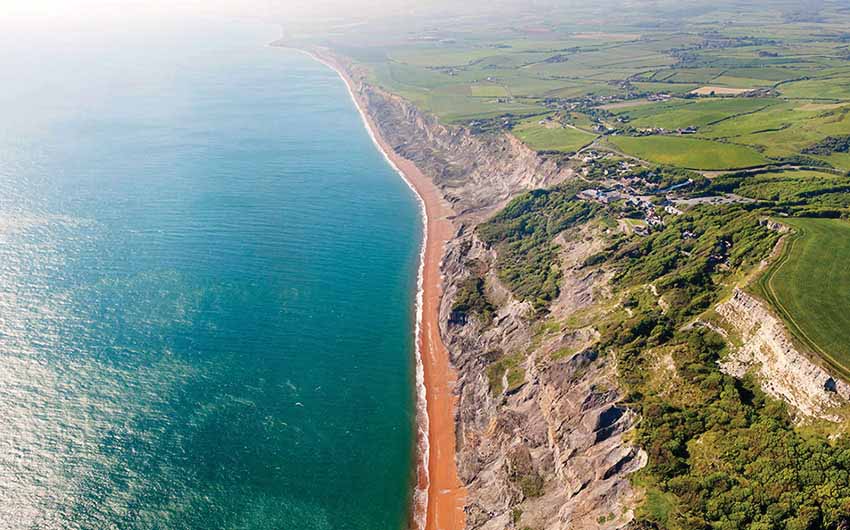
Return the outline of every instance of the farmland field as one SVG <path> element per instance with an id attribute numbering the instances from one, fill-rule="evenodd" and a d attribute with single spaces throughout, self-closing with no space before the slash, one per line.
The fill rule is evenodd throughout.
<path id="1" fill-rule="evenodd" d="M 816 157 L 830 164 L 834 167 L 838 169 L 842 170 L 846 172 L 850 172 L 850 153 L 834 153 L 827 156 Z"/>
<path id="2" fill-rule="evenodd" d="M 691 169 L 714 170 L 754 167 L 766 163 L 767 159 L 757 152 L 745 146 L 718 142 L 696 138 L 677 136 L 649 136 L 639 137 L 615 136 L 609 140 L 626 154 L 660 164 L 671 165 Z"/>
<path id="3" fill-rule="evenodd" d="M 695 100 L 674 100 L 667 103 L 657 104 L 631 109 L 624 109 L 617 114 L 630 117 L 632 126 L 638 128 L 659 127 L 669 129 L 683 128 L 690 126 L 701 127 L 740 115 L 755 112 L 776 103 L 776 100 L 752 98 L 708 98 Z"/>
<path id="4" fill-rule="evenodd" d="M 767 130 L 747 135 L 732 138 L 734 142 L 757 146 L 761 146 L 767 156 L 789 156 L 800 152 L 809 146 L 828 136 L 846 134 L 850 129 L 850 113 L 846 112 L 827 111 L 816 114 L 807 119 L 796 119 L 782 125 L 775 130 Z"/>
<path id="5" fill-rule="evenodd" d="M 736 137 L 744 135 L 778 131 L 790 127 L 794 124 L 813 118 L 824 111 L 808 102 L 785 102 L 780 100 L 776 105 L 768 106 L 761 110 L 744 116 L 740 116 L 733 120 L 716 123 L 700 130 L 700 134 L 716 138 L 725 138 Z"/>
<path id="6" fill-rule="evenodd" d="M 850 77 L 835 77 L 837 78 L 806 80 L 789 83 L 781 86 L 780 91 L 783 96 L 790 98 L 804 98 L 841 101 L 844 100 L 850 100 Z"/>
<path id="7" fill-rule="evenodd" d="M 679 84 L 656 82 L 636 82 L 634 84 L 638 89 L 652 93 L 685 94 L 699 87 L 699 85 L 695 84 L 679 83 Z"/>
<path id="8" fill-rule="evenodd" d="M 817 353 L 823 356 L 842 369 L 845 374 L 850 373 L 850 293 L 850 281 L 850 221 L 835 219 L 810 219 L 795 218 L 781 220 L 797 232 L 790 237 L 782 257 L 766 273 L 758 285 L 764 294 L 779 311 L 797 338 Z"/>
<path id="9" fill-rule="evenodd" d="M 830 106 L 850 103 L 850 66 L 841 58 L 846 51 L 841 39 L 827 36 L 812 38 L 805 26 L 779 22 L 774 26 L 754 26 L 742 33 L 733 27 L 723 28 L 723 39 L 708 30 L 712 23 L 703 21 L 686 33 L 649 30 L 645 33 L 617 32 L 584 33 L 565 30 L 543 37 L 500 30 L 490 36 L 480 27 L 474 38 L 454 35 L 442 42 L 400 43 L 377 52 L 361 52 L 370 80 L 451 124 L 497 120 L 537 150 L 571 151 L 583 141 L 579 132 L 536 131 L 523 122 L 529 117 L 557 111 L 580 112 L 592 118 L 578 127 L 585 131 L 596 130 L 629 154 L 652 163 L 667 163 L 695 169 L 721 169 L 746 167 L 800 154 L 817 141 L 850 130 L 845 109 Z M 633 129 L 673 129 L 696 127 L 698 139 L 622 139 L 613 136 L 637 136 Z M 840 155 L 821 158 L 839 168 L 848 167 Z M 697 141 L 724 140 L 724 145 Z"/>
<path id="10" fill-rule="evenodd" d="M 474 84 L 470 87 L 471 95 L 479 97 L 504 97 L 508 96 L 508 92 L 503 86 L 495 84 L 482 84 Z"/>
<path id="11" fill-rule="evenodd" d="M 537 120 L 533 119 L 521 123 L 514 128 L 513 133 L 518 138 L 533 149 L 541 151 L 552 151 L 575 152 L 593 141 L 596 136 L 572 127 L 565 127 L 557 125 L 553 127 L 539 124 Z"/>
<path id="12" fill-rule="evenodd" d="M 718 84 L 707 86 L 703 86 L 692 91 L 693 94 L 704 96 L 733 96 L 745 93 L 752 85 L 748 83 L 745 83 L 745 88 L 740 88 L 739 84 L 737 88 L 728 86 L 723 86 L 722 83 L 721 78 L 717 78 L 712 81 Z"/>

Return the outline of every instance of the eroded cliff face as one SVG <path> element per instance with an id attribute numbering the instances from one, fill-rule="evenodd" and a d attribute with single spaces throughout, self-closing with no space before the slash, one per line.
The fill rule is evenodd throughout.
<path id="1" fill-rule="evenodd" d="M 542 332 L 529 304 L 517 302 L 501 284 L 492 267 L 496 254 L 479 241 L 471 231 L 462 232 L 450 245 L 444 264 L 447 286 L 440 313 L 444 337 L 459 375 L 458 462 L 461 479 L 468 485 L 467 527 L 489 529 L 520 528 L 550 529 L 621 528 L 632 519 L 636 495 L 626 475 L 644 466 L 646 455 L 624 440 L 636 420 L 634 413 L 618 404 L 621 398 L 614 359 L 590 348 L 598 336 L 592 326 L 568 328 L 552 332 Z M 548 320 L 559 321 L 593 304 L 608 282 L 606 274 L 587 274 L 578 265 L 598 248 L 601 237 L 580 229 L 563 246 L 564 286 L 570 288 L 554 303 Z M 462 323 L 452 318 L 452 302 L 458 281 L 471 275 L 485 275 L 488 299 L 498 306 L 497 315 L 489 326 L 474 318 Z M 513 357 L 522 376 L 519 382 L 509 380 L 508 373 L 494 379 L 488 369 L 496 360 Z"/>
<path id="2" fill-rule="evenodd" d="M 482 220 L 522 191 L 552 186 L 565 179 L 573 177 L 573 170 L 541 157 L 512 136 L 503 134 L 474 135 L 462 127 L 445 127 L 432 116 L 423 113 L 406 100 L 369 85 L 363 85 L 362 92 L 368 102 L 370 112 L 376 119 L 384 137 L 398 153 L 415 163 L 419 169 L 436 183 L 462 223 L 473 224 Z"/>
<path id="3" fill-rule="evenodd" d="M 493 266 L 497 254 L 476 238 L 474 228 L 522 191 L 550 186 L 574 177 L 573 170 L 539 156 L 510 135 L 473 135 L 464 128 L 444 126 L 403 99 L 370 86 L 362 86 L 370 111 L 388 142 L 435 181 L 455 213 L 456 236 L 448 244 L 443 262 L 444 288 L 440 314 L 441 333 L 458 373 L 457 462 L 460 478 L 467 488 L 467 528 L 477 529 L 532 528 L 536 530 L 555 530 L 623 527 L 632 519 L 636 496 L 627 475 L 645 465 L 646 455 L 625 441 L 635 422 L 635 414 L 619 404 L 621 397 L 614 359 L 588 348 L 597 339 L 592 326 L 540 335 L 538 318 L 529 304 L 517 301 L 498 279 Z M 563 249 L 564 278 L 561 297 L 552 305 L 551 319 L 563 319 L 594 302 L 609 280 L 605 274 L 580 271 L 579 263 L 602 246 L 600 234 L 582 233 L 558 240 Z M 496 307 L 496 317 L 488 324 L 477 318 L 454 319 L 452 309 L 459 284 L 471 276 L 486 278 L 487 297 Z M 517 360 L 515 369 L 523 373 L 521 382 L 508 381 L 508 373 L 495 378 L 488 370 L 494 362 L 507 357 Z"/>
<path id="4" fill-rule="evenodd" d="M 765 303 L 737 288 L 731 298 L 717 306 L 716 311 L 723 318 L 722 324 L 740 338 L 740 345 L 732 347 L 732 352 L 720 365 L 726 373 L 741 378 L 749 372 L 754 373 L 761 387 L 766 393 L 791 405 L 798 414 L 798 419 L 817 418 L 838 422 L 842 419 L 837 410 L 850 402 L 850 386 L 813 361 L 795 347 L 782 323 L 767 307 Z"/>

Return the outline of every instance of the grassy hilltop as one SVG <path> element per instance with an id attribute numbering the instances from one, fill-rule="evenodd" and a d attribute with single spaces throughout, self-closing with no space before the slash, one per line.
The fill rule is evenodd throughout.
<path id="1" fill-rule="evenodd" d="M 762 278 L 759 288 L 781 313 L 794 333 L 809 346 L 843 371 L 846 377 L 850 372 L 850 290 L 845 287 L 850 285 L 850 222 L 842 219 L 824 219 L 796 218 L 783 221 L 795 229 L 794 237 L 788 242 L 783 255 Z"/>

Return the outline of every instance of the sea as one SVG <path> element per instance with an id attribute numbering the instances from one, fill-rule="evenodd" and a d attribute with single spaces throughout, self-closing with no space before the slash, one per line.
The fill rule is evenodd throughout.
<path id="1" fill-rule="evenodd" d="M 414 482 L 416 414 L 414 334 L 416 281 L 422 228 L 418 201 L 371 141 L 341 79 L 327 67 L 298 52 L 267 45 L 281 35 L 277 27 L 252 20 L 197 17 L 191 20 L 73 30 L 13 31 L 0 34 L 0 398 L 0 530 L 196 529 L 401 530 L 408 521 Z"/>

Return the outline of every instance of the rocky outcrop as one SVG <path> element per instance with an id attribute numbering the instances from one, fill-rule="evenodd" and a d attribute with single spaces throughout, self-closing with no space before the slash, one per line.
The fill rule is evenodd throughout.
<path id="1" fill-rule="evenodd" d="M 768 394 L 784 401 L 805 417 L 826 419 L 832 421 L 840 421 L 834 410 L 850 401 L 850 385 L 830 374 L 828 370 L 815 363 L 795 347 L 781 321 L 769 311 L 765 304 L 737 288 L 730 299 L 717 306 L 716 311 L 722 317 L 724 326 L 732 330 L 740 339 L 740 346 L 732 348 L 732 352 L 721 362 L 721 370 L 739 378 L 750 372 L 755 373 L 762 389 Z"/>
<path id="2" fill-rule="evenodd" d="M 769 218 L 760 219 L 760 223 L 770 230 L 783 234 L 789 232 L 789 228 L 788 226 L 773 220 Z"/>

